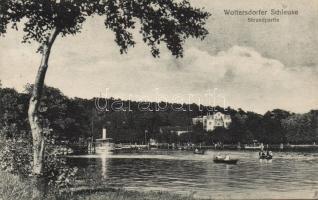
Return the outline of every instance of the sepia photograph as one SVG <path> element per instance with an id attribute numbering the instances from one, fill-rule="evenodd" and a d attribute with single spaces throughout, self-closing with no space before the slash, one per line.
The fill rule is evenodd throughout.
<path id="1" fill-rule="evenodd" d="M 318 199 L 318 0 L 0 0 L 0 200 L 201 200 L 224 199 Z"/>

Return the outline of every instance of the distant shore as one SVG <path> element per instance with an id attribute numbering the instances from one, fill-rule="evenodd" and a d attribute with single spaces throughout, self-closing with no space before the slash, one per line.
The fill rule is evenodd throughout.
<path id="1" fill-rule="evenodd" d="M 248 144 L 223 144 L 219 143 L 212 145 L 188 144 L 179 145 L 173 144 L 161 143 L 151 145 L 147 145 L 141 144 L 143 145 L 133 144 L 115 144 L 115 147 L 112 152 L 116 154 L 119 153 L 143 153 L 147 152 L 152 153 L 158 151 L 166 150 L 168 151 L 172 150 L 177 151 L 193 151 L 197 149 L 210 150 L 235 150 L 258 151 L 263 148 L 263 150 L 280 151 L 318 151 L 318 145 L 314 144 L 263 144 L 263 147 L 261 147 L 260 143 Z M 65 155 L 75 155 L 90 154 L 94 154 L 94 151 L 89 151 L 84 147 L 80 147 L 80 151 L 76 150 L 70 150 L 65 147 Z"/>

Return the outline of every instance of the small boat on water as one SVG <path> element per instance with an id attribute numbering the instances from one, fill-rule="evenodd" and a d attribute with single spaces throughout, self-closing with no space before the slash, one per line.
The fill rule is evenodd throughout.
<path id="1" fill-rule="evenodd" d="M 270 160 L 273 158 L 273 155 L 271 151 L 267 151 L 266 154 L 264 151 L 260 151 L 262 152 L 259 152 L 259 159 L 263 159 Z"/>
<path id="2" fill-rule="evenodd" d="M 268 160 L 272 159 L 272 156 L 270 155 L 263 155 L 259 156 L 259 159 L 267 159 Z"/>
<path id="3" fill-rule="evenodd" d="M 192 152 L 195 154 L 199 154 L 201 155 L 205 154 L 205 150 L 201 149 L 196 149 Z"/>
<path id="4" fill-rule="evenodd" d="M 231 164 L 237 164 L 237 163 L 239 159 L 235 159 L 227 157 L 228 156 L 223 157 L 219 156 L 217 156 L 212 160 L 216 163 L 220 163 Z"/>

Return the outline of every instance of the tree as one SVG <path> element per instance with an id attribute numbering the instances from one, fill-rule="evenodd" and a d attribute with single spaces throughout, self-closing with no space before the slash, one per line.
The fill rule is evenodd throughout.
<path id="1" fill-rule="evenodd" d="M 25 103 L 25 97 L 26 95 L 18 93 L 18 92 L 13 89 L 7 88 L 0 88 L 0 137 L 10 138 L 23 135 L 27 135 L 29 129 L 28 128 L 28 124 L 26 120 L 26 114 L 25 114 L 27 109 Z"/>
<path id="2" fill-rule="evenodd" d="M 302 114 L 293 114 L 286 118 L 281 121 L 283 127 L 286 132 L 286 138 L 287 142 L 299 144 L 300 143 L 305 143 L 309 144 L 315 142 L 317 142 L 318 134 L 317 136 L 318 130 L 318 125 L 317 121 L 318 111 L 312 110 L 310 112 Z"/>
<path id="3" fill-rule="evenodd" d="M 120 53 L 126 53 L 128 48 L 135 44 L 131 30 L 136 28 L 136 23 L 140 23 L 140 32 L 145 43 L 150 46 L 152 55 L 156 58 L 160 53 L 159 46 L 161 42 L 166 43 L 166 47 L 171 51 L 172 55 L 179 57 L 183 57 L 183 50 L 182 46 L 187 38 L 191 37 L 203 39 L 209 33 L 204 27 L 206 19 L 211 15 L 201 9 L 191 7 L 190 3 L 185 0 L 181 1 L 165 0 L 2 0 L 0 6 L 0 35 L 4 35 L 9 25 L 14 29 L 18 29 L 18 23 L 23 21 L 24 25 L 23 30 L 25 34 L 22 42 L 29 42 L 34 41 L 38 42 L 40 46 L 38 50 L 42 55 L 41 63 L 38 70 L 29 104 L 28 116 L 33 138 L 33 174 L 37 176 L 41 176 L 43 169 L 43 160 L 45 144 L 44 139 L 43 128 L 39 122 L 39 109 L 44 86 L 44 82 L 49 61 L 50 53 L 54 42 L 58 35 L 64 36 L 73 35 L 80 32 L 83 23 L 87 17 L 94 15 L 105 16 L 105 28 L 112 30 L 115 34 L 115 41 L 120 48 Z"/>
<path id="4" fill-rule="evenodd" d="M 264 115 L 263 120 L 264 134 L 263 138 L 263 142 L 268 143 L 273 143 L 277 144 L 286 142 L 286 138 L 285 131 L 281 123 L 283 119 L 285 119 L 291 115 L 291 113 L 287 111 L 279 109 L 274 109 L 274 110 L 266 112 Z"/>

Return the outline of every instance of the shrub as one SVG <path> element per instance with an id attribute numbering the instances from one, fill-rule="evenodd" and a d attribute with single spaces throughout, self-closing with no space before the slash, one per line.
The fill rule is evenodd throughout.
<path id="1" fill-rule="evenodd" d="M 27 138 L 1 138 L 0 150 L 0 154 L 1 170 L 7 172 L 25 177 L 30 175 L 31 173 L 32 152 L 32 148 L 31 143 Z"/>
<path id="2" fill-rule="evenodd" d="M 0 143 L 0 154 L 1 170 L 13 174 L 18 175 L 23 178 L 31 176 L 32 172 L 32 144 L 30 139 L 26 138 L 1 138 Z M 61 151 L 60 152 L 61 147 L 54 145 L 54 139 L 47 139 L 46 141 L 47 145 L 45 150 L 44 165 L 44 174 L 43 174 L 47 181 L 50 190 L 60 192 L 63 190 L 67 190 L 74 183 L 76 174 L 77 172 L 77 168 L 68 166 L 66 160 Z"/>
<path id="3" fill-rule="evenodd" d="M 45 159 L 45 177 L 47 177 L 49 186 L 53 187 L 59 191 L 67 189 L 72 186 L 75 181 L 75 177 L 77 173 L 78 169 L 79 168 L 68 166 L 66 159 L 63 155 L 63 152 L 60 151 L 61 147 L 57 147 L 53 148 L 52 146 L 48 145 L 48 146 Z"/>

